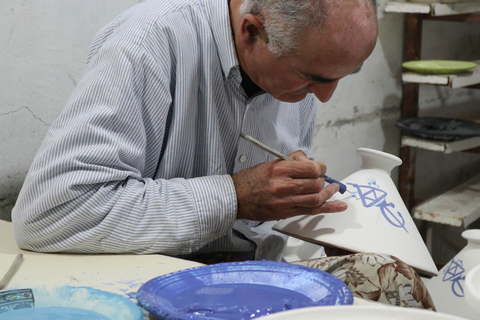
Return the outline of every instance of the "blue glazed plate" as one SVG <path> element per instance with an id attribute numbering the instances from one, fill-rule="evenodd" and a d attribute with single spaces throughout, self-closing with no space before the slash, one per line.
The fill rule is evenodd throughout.
<path id="1" fill-rule="evenodd" d="M 87 287 L 53 286 L 44 286 L 40 287 L 26 288 L 0 291 L 0 320 L 21 320 L 25 319 L 34 320 L 54 320 L 58 319 L 79 320 L 106 320 L 110 319 L 121 320 L 141 320 L 143 316 L 138 306 L 122 296 L 116 294 Z"/>
<path id="2" fill-rule="evenodd" d="M 137 299 L 139 304 L 148 311 L 164 319 L 250 319 L 286 310 L 315 306 L 340 305 L 353 305 L 353 295 L 346 285 L 339 279 L 321 270 L 281 262 L 263 261 L 247 261 L 245 262 L 223 263 L 193 268 L 175 272 L 152 279 L 141 286 L 137 293 Z"/>

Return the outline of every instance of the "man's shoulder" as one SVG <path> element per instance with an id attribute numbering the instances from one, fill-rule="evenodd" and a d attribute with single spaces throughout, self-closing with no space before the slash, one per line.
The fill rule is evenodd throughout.
<path id="1" fill-rule="evenodd" d="M 124 12 L 124 15 L 132 17 L 137 17 L 139 16 L 145 19 L 145 22 L 152 21 L 162 21 L 164 18 L 177 15 L 189 11 L 189 12 L 202 11 L 208 12 L 209 9 L 215 9 L 216 5 L 220 4 L 219 0 L 148 0 L 141 3 Z"/>
<path id="2" fill-rule="evenodd" d="M 218 10 L 215 5 L 223 0 L 148 0 L 132 7 L 121 14 L 108 25 L 105 29 L 133 39 L 138 39 L 135 42 L 139 43 L 152 32 L 158 37 L 158 32 L 164 33 L 166 30 L 169 36 L 173 36 L 178 33 L 186 36 L 185 31 L 197 29 L 199 24 L 210 24 L 212 17 L 209 13 L 213 10 Z"/>

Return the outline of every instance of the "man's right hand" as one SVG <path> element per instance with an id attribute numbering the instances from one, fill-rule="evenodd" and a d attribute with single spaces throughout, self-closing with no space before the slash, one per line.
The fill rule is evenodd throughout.
<path id="1" fill-rule="evenodd" d="M 326 165 L 322 162 L 309 160 L 307 156 L 300 150 L 288 155 L 296 161 L 276 160 L 263 163 L 235 174 L 232 178 L 236 189 L 238 206 L 237 213 L 237 219 L 246 219 L 260 221 L 268 221 L 288 218 L 299 215 L 314 215 L 320 213 L 332 213 L 346 210 L 347 204 L 341 201 L 335 201 L 325 202 L 339 190 L 339 185 L 331 184 L 324 188 L 324 180 L 321 176 L 326 173 Z"/>

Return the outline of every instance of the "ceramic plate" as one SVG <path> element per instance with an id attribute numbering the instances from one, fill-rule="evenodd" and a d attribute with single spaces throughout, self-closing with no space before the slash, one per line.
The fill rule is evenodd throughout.
<path id="1" fill-rule="evenodd" d="M 247 261 L 232 263 L 222 263 L 183 270 L 155 278 L 144 284 L 137 293 L 137 299 L 140 305 L 150 312 L 164 319 L 250 319 L 286 310 L 314 306 L 339 305 L 353 305 L 353 297 L 351 292 L 341 280 L 321 270 L 280 262 L 264 261 Z"/>
<path id="2" fill-rule="evenodd" d="M 396 125 L 400 129 L 404 130 L 410 134 L 430 139 L 448 141 L 467 138 L 471 137 L 480 136 L 480 124 L 472 121 L 467 121 L 458 119 L 427 117 L 423 118 L 410 118 L 399 120 Z"/>
<path id="3" fill-rule="evenodd" d="M 140 320 L 143 316 L 140 310 L 134 303 L 119 295 L 87 287 L 53 286 L 38 287 L 0 291 L 0 320 L 22 320 L 26 319 L 33 320 L 54 320 L 58 319 L 81 320 L 106 320 L 111 319 Z"/>
<path id="4" fill-rule="evenodd" d="M 427 74 L 454 74 L 476 68 L 477 64 L 473 62 L 464 61 L 442 60 L 419 60 L 415 61 L 409 61 L 402 64 L 403 67 L 418 73 Z"/>
<path id="5" fill-rule="evenodd" d="M 358 320 L 438 320 L 467 320 L 467 319 L 432 311 L 420 309 L 406 308 L 386 306 L 344 306 L 335 308 L 329 307 L 317 308 L 319 307 L 312 307 L 303 309 L 287 311 L 267 316 L 261 319 L 268 320 L 320 320 L 349 320 L 353 319 Z"/>

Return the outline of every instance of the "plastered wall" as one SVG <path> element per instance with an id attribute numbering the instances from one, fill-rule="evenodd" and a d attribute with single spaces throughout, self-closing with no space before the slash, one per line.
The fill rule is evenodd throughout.
<path id="1" fill-rule="evenodd" d="M 132 0 L 41 0 L 1 0 L 0 8 L 0 218 L 8 219 L 30 164 L 49 127 L 58 115 L 80 76 L 92 38 L 99 29 L 123 10 L 139 2 Z M 332 99 L 326 104 L 319 103 L 315 141 L 310 155 L 327 163 L 329 175 L 341 180 L 360 168 L 360 159 L 356 154 L 357 147 L 367 147 L 385 151 L 398 155 L 399 137 L 395 124 L 398 118 L 401 99 L 401 84 L 400 77 L 403 54 L 403 14 L 384 14 L 385 0 L 379 0 L 379 39 L 374 52 L 358 74 L 350 76 L 341 81 Z M 426 151 L 418 151 L 417 188 L 421 197 L 429 197 L 446 190 L 480 172 L 480 159 L 478 155 L 462 154 L 445 156 Z M 480 25 L 453 23 L 425 22 L 423 58 L 480 59 Z M 422 115 L 464 116 L 474 114 L 480 118 L 480 90 L 452 90 L 426 86 L 421 91 L 420 103 Z M 398 172 L 394 170 L 393 177 L 396 182 Z"/>

